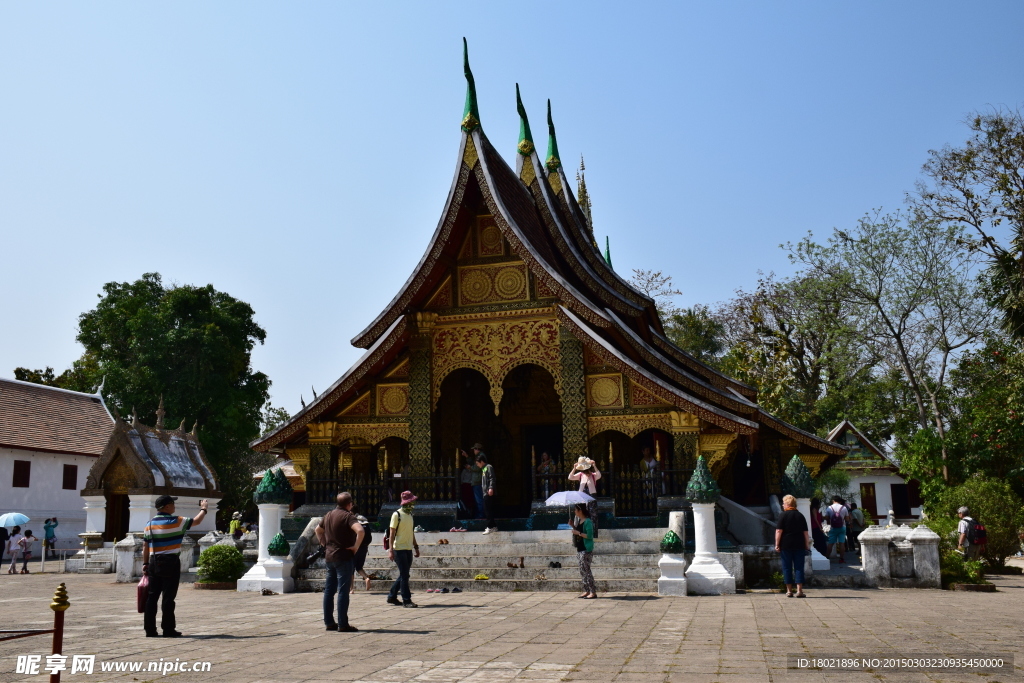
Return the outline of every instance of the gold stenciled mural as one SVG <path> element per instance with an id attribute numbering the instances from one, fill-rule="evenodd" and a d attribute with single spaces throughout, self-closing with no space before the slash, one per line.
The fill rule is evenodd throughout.
<path id="1" fill-rule="evenodd" d="M 504 254 L 504 243 L 502 235 L 492 215 L 478 217 L 477 221 L 478 225 L 478 247 L 479 255 L 483 257 L 488 256 L 500 256 Z"/>
<path id="2" fill-rule="evenodd" d="M 381 416 L 388 416 L 407 415 L 409 412 L 409 399 L 408 384 L 382 384 L 377 386 L 377 414 Z"/>
<path id="3" fill-rule="evenodd" d="M 496 415 L 503 395 L 502 383 L 506 375 L 520 364 L 533 363 L 545 369 L 554 377 L 556 392 L 561 393 L 560 376 L 561 378 L 557 322 L 552 319 L 539 320 L 513 320 L 438 327 L 433 334 L 433 404 L 436 408 L 442 380 L 455 369 L 472 368 L 482 373 L 488 380 Z"/>
<path id="4" fill-rule="evenodd" d="M 620 408 L 624 407 L 624 396 L 622 374 L 614 373 L 615 374 L 588 375 L 586 379 L 588 408 L 603 409 Z"/>
<path id="5" fill-rule="evenodd" d="M 465 266 L 459 268 L 459 306 L 465 306 L 492 303 L 506 303 L 528 300 L 528 273 L 526 265 L 521 262 Z"/>

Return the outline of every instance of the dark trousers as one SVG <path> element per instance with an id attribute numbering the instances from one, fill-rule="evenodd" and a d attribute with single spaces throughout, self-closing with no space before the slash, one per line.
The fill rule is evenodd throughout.
<path id="1" fill-rule="evenodd" d="M 349 624 L 347 615 L 350 599 L 349 593 L 354 569 L 353 559 L 343 561 L 326 563 L 326 578 L 323 599 L 323 609 L 325 626 L 337 625 L 346 628 Z M 334 618 L 334 598 L 337 592 L 337 622 Z"/>
<path id="2" fill-rule="evenodd" d="M 478 520 L 484 517 L 484 497 L 483 490 L 481 485 L 473 485 L 472 488 L 476 505 L 475 516 Z"/>
<path id="3" fill-rule="evenodd" d="M 153 556 L 147 570 L 149 577 L 149 586 L 144 615 L 144 628 L 147 633 L 157 633 L 156 616 L 160 597 L 163 596 L 161 626 L 164 633 L 174 631 L 176 626 L 175 613 L 175 601 L 178 590 L 180 577 L 180 556 L 176 555 Z"/>
<path id="4" fill-rule="evenodd" d="M 389 598 L 395 599 L 401 591 L 402 601 L 407 603 L 412 601 L 409 583 L 410 571 L 413 559 L 413 550 L 395 550 L 395 562 L 399 571 L 399 575 L 391 586 L 389 593 Z"/>
<path id="5" fill-rule="evenodd" d="M 782 550 L 780 553 L 784 579 L 784 583 L 788 585 L 799 584 L 804 584 L 805 574 L 804 576 L 806 550 Z"/>
<path id="6" fill-rule="evenodd" d="M 482 496 L 487 528 L 495 528 L 494 517 L 495 496 L 487 495 Z"/>

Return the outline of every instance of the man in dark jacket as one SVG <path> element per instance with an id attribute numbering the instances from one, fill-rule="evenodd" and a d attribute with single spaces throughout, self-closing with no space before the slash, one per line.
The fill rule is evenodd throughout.
<path id="1" fill-rule="evenodd" d="M 487 534 L 498 531 L 494 521 L 495 489 L 496 483 L 493 466 L 489 465 L 486 454 L 482 451 L 482 447 L 478 444 L 473 448 L 476 455 L 476 463 L 481 472 L 481 485 L 484 495 L 484 508 L 486 520 L 486 527 L 483 533 Z"/>

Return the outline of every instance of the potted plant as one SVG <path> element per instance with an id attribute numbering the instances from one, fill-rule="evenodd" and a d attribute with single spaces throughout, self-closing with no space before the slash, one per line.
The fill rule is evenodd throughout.
<path id="1" fill-rule="evenodd" d="M 209 589 L 236 590 L 238 580 L 246 573 L 246 566 L 244 562 L 242 553 L 236 548 L 228 545 L 214 545 L 203 552 L 198 560 L 199 572 L 198 581 L 193 585 L 197 589 Z"/>

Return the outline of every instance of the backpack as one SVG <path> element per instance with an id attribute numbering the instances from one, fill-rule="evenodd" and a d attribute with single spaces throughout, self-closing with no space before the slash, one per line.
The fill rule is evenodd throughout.
<path id="1" fill-rule="evenodd" d="M 826 510 L 828 517 L 829 525 L 834 528 L 841 528 L 845 526 L 845 518 L 842 513 L 845 508 L 841 508 L 837 511 L 830 505 Z"/>
<path id="2" fill-rule="evenodd" d="M 987 544 L 987 532 L 985 526 L 975 519 L 971 518 L 966 535 L 969 545 L 976 546 L 983 546 Z"/>
<path id="3" fill-rule="evenodd" d="M 390 534 L 388 530 L 385 530 L 383 541 L 383 546 L 385 551 L 389 550 L 390 546 Z M 396 537 L 397 535 L 397 531 L 401 524 L 402 520 L 401 508 L 397 508 L 396 512 L 399 518 L 399 527 L 396 527 Z"/>

